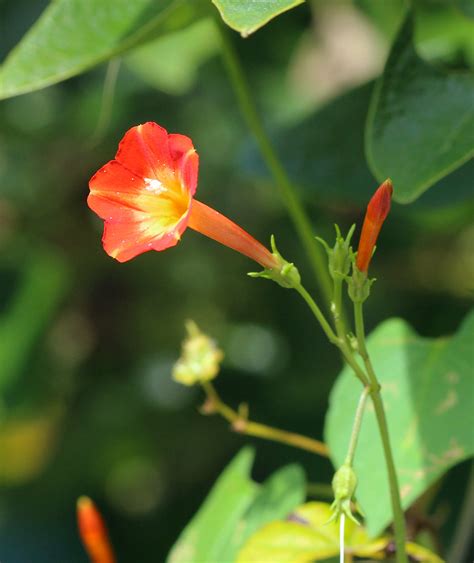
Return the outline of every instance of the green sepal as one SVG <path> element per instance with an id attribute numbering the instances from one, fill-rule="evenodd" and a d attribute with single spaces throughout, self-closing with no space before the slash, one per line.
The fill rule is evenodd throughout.
<path id="1" fill-rule="evenodd" d="M 271 235 L 271 241 L 272 255 L 277 259 L 278 265 L 277 267 L 270 269 L 265 269 L 259 272 L 249 272 L 248 275 L 254 278 L 263 278 L 272 280 L 279 284 L 281 287 L 288 288 L 294 288 L 301 284 L 301 278 L 298 270 L 294 264 L 285 260 L 279 252 L 276 246 L 274 235 Z"/>
<path id="2" fill-rule="evenodd" d="M 374 278 L 369 278 L 366 272 L 363 272 L 358 269 L 356 264 L 354 263 L 351 277 L 346 278 L 348 285 L 348 293 L 351 300 L 355 303 L 363 303 L 369 297 L 372 284 L 377 280 Z"/>
<path id="3" fill-rule="evenodd" d="M 351 239 L 355 230 L 355 224 L 351 226 L 345 239 L 341 234 L 340 229 L 336 223 L 335 227 L 336 233 L 336 241 L 334 246 L 332 249 L 321 237 L 316 237 L 316 240 L 322 244 L 328 255 L 328 267 L 331 277 L 335 280 L 342 280 L 347 279 L 351 266 L 354 262 L 355 258 L 355 254 L 350 245 Z"/>

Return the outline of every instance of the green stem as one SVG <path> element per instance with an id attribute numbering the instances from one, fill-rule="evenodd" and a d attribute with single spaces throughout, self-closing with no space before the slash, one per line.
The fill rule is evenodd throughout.
<path id="1" fill-rule="evenodd" d="M 327 337 L 330 342 L 338 346 L 339 344 L 339 340 L 337 336 L 334 332 L 331 326 L 325 317 L 321 310 L 306 289 L 300 284 L 294 286 L 294 288 L 300 295 L 305 301 L 314 315 Z"/>
<path id="2" fill-rule="evenodd" d="M 331 297 L 331 286 L 326 264 L 326 259 L 321 249 L 317 246 L 310 221 L 298 197 L 297 193 L 279 159 L 265 131 L 255 105 L 242 67 L 227 31 L 221 22 L 217 22 L 217 26 L 220 32 L 223 61 L 242 113 L 257 142 L 261 154 L 280 191 L 285 205 L 308 256 L 317 281 L 324 296 L 329 304 Z"/>
<path id="3" fill-rule="evenodd" d="M 222 401 L 211 382 L 201 382 L 209 403 L 204 411 L 207 415 L 216 412 L 231 423 L 233 430 L 239 433 L 278 442 L 323 456 L 328 458 L 329 454 L 327 446 L 322 442 L 306 436 L 251 421 L 241 414 L 230 407 Z"/>
<path id="4" fill-rule="evenodd" d="M 333 292 L 333 299 L 331 307 L 331 311 L 333 315 L 336 331 L 339 339 L 344 342 L 347 342 L 345 331 L 345 325 L 342 316 L 342 279 L 334 279 Z"/>
<path id="5" fill-rule="evenodd" d="M 308 305 L 330 342 L 339 348 L 345 360 L 351 367 L 356 375 L 364 386 L 365 387 L 368 382 L 364 371 L 354 357 L 352 351 L 349 347 L 346 340 L 342 339 L 337 336 L 314 300 L 304 287 L 300 284 L 293 287 L 298 292 Z"/>
<path id="6" fill-rule="evenodd" d="M 347 454 L 345 464 L 352 466 L 357 443 L 358 438 L 360 431 L 362 420 L 367 398 L 371 390 L 370 386 L 366 386 L 362 392 L 358 404 L 355 416 Z"/>
<path id="7" fill-rule="evenodd" d="M 394 523 L 394 528 L 397 558 L 397 563 L 408 563 L 405 546 L 406 538 L 405 518 L 402 507 L 397 475 L 392 451 L 391 447 L 387 422 L 380 390 L 380 386 L 367 351 L 365 340 L 365 333 L 363 315 L 363 307 L 361 302 L 354 302 L 354 308 L 355 326 L 359 352 L 364 362 L 370 382 L 372 400 L 378 424 L 383 447 L 389 482 L 391 500 Z"/>

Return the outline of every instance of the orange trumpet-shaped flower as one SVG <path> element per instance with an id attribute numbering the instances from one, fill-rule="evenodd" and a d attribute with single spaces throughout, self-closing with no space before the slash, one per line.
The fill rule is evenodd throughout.
<path id="1" fill-rule="evenodd" d="M 99 512 L 90 498 L 83 496 L 78 499 L 77 506 L 77 517 L 79 532 L 84 547 L 90 559 L 91 563 L 117 563 L 110 542 L 105 524 Z"/>
<path id="2" fill-rule="evenodd" d="M 367 272 L 373 253 L 376 242 L 383 223 L 388 215 L 390 209 L 393 186 L 391 180 L 387 179 L 378 188 L 368 204 L 360 238 L 356 261 L 357 268 L 362 272 Z"/>
<path id="3" fill-rule="evenodd" d="M 233 222 L 204 204 L 193 199 L 197 186 L 199 158 L 190 138 L 179 134 L 170 134 L 156 123 L 149 122 L 129 129 L 120 143 L 115 159 L 103 166 L 89 181 L 90 192 L 87 205 L 105 221 L 102 243 L 105 251 L 120 262 L 125 262 L 142 253 L 151 250 L 159 251 L 176 245 L 187 226 L 251 258 L 266 268 L 271 269 L 278 266 L 278 260 L 261 244 Z"/>

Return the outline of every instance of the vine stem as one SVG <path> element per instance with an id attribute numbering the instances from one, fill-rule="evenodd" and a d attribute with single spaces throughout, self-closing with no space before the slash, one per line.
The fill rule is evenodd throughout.
<path id="1" fill-rule="evenodd" d="M 408 563 L 405 546 L 406 540 L 406 532 L 404 515 L 402 507 L 397 475 L 390 440 L 386 416 L 380 391 L 380 385 L 378 381 L 366 348 L 363 312 L 363 306 L 361 302 L 354 302 L 354 314 L 356 335 L 357 339 L 359 352 L 364 362 L 370 382 L 372 400 L 379 428 L 388 475 L 393 516 L 397 563 Z"/>
<path id="2" fill-rule="evenodd" d="M 201 383 L 207 397 L 207 402 L 204 406 L 203 413 L 210 414 L 216 412 L 231 423 L 233 430 L 239 433 L 278 442 L 314 453 L 326 457 L 330 456 L 327 446 L 322 442 L 297 433 L 290 432 L 265 425 L 248 420 L 247 413 L 237 412 L 222 401 L 211 381 Z"/>
<path id="3" fill-rule="evenodd" d="M 363 415 L 365 408 L 366 402 L 371 390 L 370 386 L 366 386 L 362 392 L 359 400 L 355 416 L 347 454 L 345 464 L 352 466 L 356 448 L 361 426 Z"/>
<path id="4" fill-rule="evenodd" d="M 334 324 L 338 337 L 342 341 L 346 341 L 345 330 L 344 323 L 342 319 L 342 279 L 334 278 L 333 296 L 333 300 L 331 306 L 331 310 L 334 320 Z"/>
<path id="5" fill-rule="evenodd" d="M 346 338 L 341 338 L 336 335 L 321 310 L 306 289 L 300 284 L 294 286 L 294 288 L 306 302 L 312 312 L 325 333 L 330 342 L 339 348 L 345 360 L 351 367 L 358 378 L 364 386 L 367 386 L 368 382 L 365 372 L 354 357 L 353 353 L 348 344 Z"/>
<path id="6" fill-rule="evenodd" d="M 300 201 L 296 191 L 278 157 L 265 131 L 254 102 L 242 67 L 237 54 L 227 31 L 218 20 L 216 24 L 220 34 L 222 49 L 222 57 L 242 114 L 255 138 L 264 161 L 281 193 L 285 205 L 301 241 L 309 258 L 315 276 L 322 293 L 329 304 L 331 297 L 331 284 L 326 268 L 326 261 L 322 251 L 318 246 L 313 235 L 311 223 Z"/>

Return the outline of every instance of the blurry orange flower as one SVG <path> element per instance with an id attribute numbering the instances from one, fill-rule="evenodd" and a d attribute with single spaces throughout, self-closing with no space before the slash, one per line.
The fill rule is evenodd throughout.
<path id="1" fill-rule="evenodd" d="M 277 266 L 277 260 L 267 249 L 237 225 L 216 211 L 193 199 L 197 185 L 199 159 L 190 138 L 179 134 L 171 134 L 155 123 L 150 122 L 130 128 L 120 143 L 115 159 L 103 166 L 90 180 L 89 187 L 88 206 L 105 221 L 103 240 L 104 251 L 122 263 L 148 250 L 163 250 L 177 244 L 187 226 L 251 258 L 266 268 L 271 269 Z"/>
<path id="2" fill-rule="evenodd" d="M 115 563 L 116 561 L 104 522 L 99 512 L 90 498 L 84 496 L 79 498 L 77 504 L 77 517 L 79 532 L 84 547 L 90 559 L 91 563 Z"/>
<path id="3" fill-rule="evenodd" d="M 392 180 L 388 179 L 380 185 L 371 199 L 368 205 L 362 229 L 357 255 L 356 264 L 358 269 L 362 272 L 367 272 L 373 253 L 378 236 L 382 226 L 390 210 L 391 198 L 393 190 Z"/>

